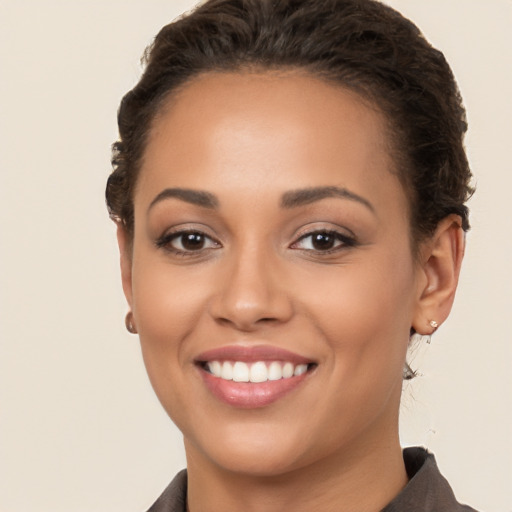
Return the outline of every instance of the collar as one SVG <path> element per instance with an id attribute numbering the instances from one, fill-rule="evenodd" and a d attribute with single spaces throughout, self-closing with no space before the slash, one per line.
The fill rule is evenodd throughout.
<path id="1" fill-rule="evenodd" d="M 380 512 L 440 512 L 477 512 L 473 509 L 458 503 L 449 484 L 439 471 L 434 455 L 423 448 L 417 447 L 403 449 L 404 462 L 409 479 L 408 484 L 392 502 Z M 176 476 L 148 512 L 186 512 L 187 476 L 186 470 L 182 470 Z"/>

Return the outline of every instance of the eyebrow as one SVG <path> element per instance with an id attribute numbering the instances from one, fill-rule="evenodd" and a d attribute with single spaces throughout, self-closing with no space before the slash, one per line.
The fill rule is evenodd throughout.
<path id="1" fill-rule="evenodd" d="M 357 202 L 365 206 L 374 214 L 375 210 L 373 206 L 368 200 L 349 190 L 348 189 L 334 186 L 326 186 L 324 187 L 316 187 L 300 189 L 287 192 L 282 196 L 281 203 L 281 208 L 289 209 L 307 205 L 320 200 L 328 198 L 339 198 L 346 199 Z"/>
<path id="2" fill-rule="evenodd" d="M 156 204 L 166 199 L 175 198 L 199 206 L 210 209 L 217 209 L 219 205 L 218 199 L 211 193 L 204 191 L 182 188 L 167 188 L 162 191 L 156 196 L 148 207 L 148 211 Z"/>
<path id="3" fill-rule="evenodd" d="M 323 187 L 313 187 L 294 190 L 284 193 L 281 199 L 281 208 L 290 209 L 310 204 L 317 201 L 328 198 L 340 198 L 355 201 L 367 207 L 371 212 L 376 213 L 373 205 L 366 199 L 344 188 L 333 186 L 327 186 Z M 215 195 L 209 192 L 198 190 L 183 188 L 167 188 L 160 192 L 153 200 L 148 207 L 148 211 L 156 204 L 167 199 L 174 198 L 202 207 L 210 209 L 217 209 L 219 206 L 219 201 Z"/>

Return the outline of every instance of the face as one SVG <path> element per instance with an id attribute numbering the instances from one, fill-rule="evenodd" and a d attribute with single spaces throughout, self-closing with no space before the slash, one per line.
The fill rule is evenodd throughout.
<path id="1" fill-rule="evenodd" d="M 164 408 L 183 433 L 189 459 L 240 473 L 274 475 L 316 464 L 338 463 L 384 442 L 397 442 L 397 422 L 403 367 L 411 325 L 419 307 L 421 272 L 412 257 L 407 199 L 388 155 L 385 125 L 380 113 L 363 102 L 356 94 L 298 73 L 286 75 L 256 74 L 207 74 L 196 79 L 173 97 L 154 122 L 134 198 L 135 226 L 132 254 L 124 253 L 123 276 L 125 290 L 134 315 L 150 380 Z"/>

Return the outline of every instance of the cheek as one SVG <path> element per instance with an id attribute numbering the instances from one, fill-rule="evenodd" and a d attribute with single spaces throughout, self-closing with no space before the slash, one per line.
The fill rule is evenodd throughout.
<path id="1" fill-rule="evenodd" d="M 189 273 L 181 272 L 166 265 L 142 265 L 134 271 L 134 312 L 139 333 L 142 354 L 148 377 L 156 395 L 164 409 L 181 431 L 186 431 L 190 421 L 188 417 L 192 398 L 197 391 L 197 372 L 193 360 L 193 347 L 191 342 L 205 306 L 206 291 L 200 279 L 191 279 Z"/>
<path id="2" fill-rule="evenodd" d="M 207 291 L 204 276 L 159 262 L 151 258 L 142 258 L 138 261 L 134 259 L 133 274 L 133 308 L 141 343 L 142 353 L 149 377 L 161 400 L 166 398 L 161 396 L 176 378 L 180 378 L 181 372 L 177 372 L 177 368 L 187 368 L 192 357 L 191 347 L 188 342 L 190 335 L 195 329 L 206 306 Z"/>
<path id="3" fill-rule="evenodd" d="M 335 392 L 317 405 L 331 420 L 328 424 L 328 435 L 334 438 L 345 435 L 349 436 L 371 422 L 385 411 L 392 415 L 397 411 L 402 385 L 402 374 L 408 343 L 414 292 L 414 274 L 412 264 L 409 260 L 398 261 L 395 257 L 384 256 L 375 264 L 346 266 L 338 268 L 335 276 L 318 277 L 315 284 L 322 285 L 321 293 L 310 294 L 310 300 L 303 306 L 309 308 L 309 318 L 313 319 L 316 331 L 327 346 L 324 363 L 326 372 Z M 348 427 L 346 432 L 340 430 L 340 418 L 347 418 L 347 411 L 351 411 L 351 419 L 346 421 L 355 427 L 355 431 Z M 390 271 L 395 265 L 400 265 L 394 272 Z"/>
<path id="4" fill-rule="evenodd" d="M 308 302 L 312 317 L 316 319 L 317 328 L 322 331 L 323 336 L 329 343 L 333 351 L 341 353 L 346 357 L 335 358 L 336 364 L 345 365 L 347 372 L 352 372 L 357 366 L 386 366 L 394 371 L 401 370 L 406 351 L 411 323 L 415 291 L 414 270 L 411 257 L 400 256 L 410 254 L 391 251 L 382 253 L 379 258 L 346 265 L 317 276 L 315 283 L 317 294 L 310 293 Z M 387 365 L 382 365 L 382 361 L 387 361 Z"/>
<path id="5" fill-rule="evenodd" d="M 165 256 L 142 247 L 134 256 L 132 273 L 133 285 L 133 308 L 140 334 L 145 335 L 155 340 L 163 340 L 185 335 L 194 324 L 195 318 L 200 314 L 205 295 L 206 282 L 203 269 L 171 264 L 167 261 Z"/>

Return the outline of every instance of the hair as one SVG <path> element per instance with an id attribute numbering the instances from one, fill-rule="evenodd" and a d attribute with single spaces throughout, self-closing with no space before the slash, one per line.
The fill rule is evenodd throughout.
<path id="1" fill-rule="evenodd" d="M 122 223 L 131 239 L 134 227 L 133 195 L 153 121 L 167 99 L 194 78 L 207 72 L 262 72 L 276 70 L 297 70 L 352 90 L 376 106 L 387 120 L 395 170 L 403 185 L 409 200 L 412 239 L 416 243 L 433 234 L 440 220 L 451 214 L 460 216 L 463 230 L 469 230 L 467 202 L 472 193 L 471 175 L 463 143 L 467 126 L 465 112 L 454 76 L 442 53 L 429 44 L 415 25 L 393 9 L 375 0 L 209 0 L 163 28 L 143 55 L 145 69 L 139 83 L 123 97 L 118 113 L 119 140 L 113 144 L 112 161 L 113 171 L 109 177 L 106 190 L 107 206 L 112 219 Z"/>

